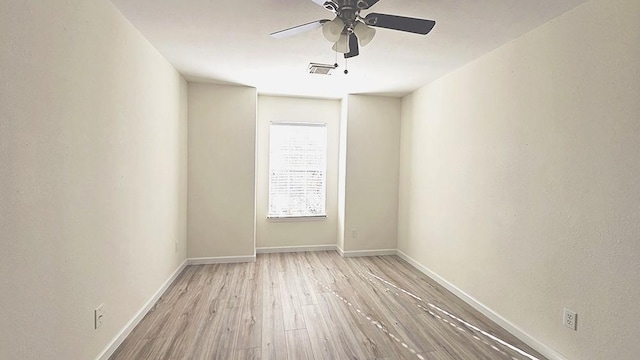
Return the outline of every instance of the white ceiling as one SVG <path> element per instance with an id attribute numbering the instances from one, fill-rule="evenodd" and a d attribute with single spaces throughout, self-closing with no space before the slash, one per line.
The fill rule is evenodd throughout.
<path id="1" fill-rule="evenodd" d="M 344 58 L 339 58 L 340 69 L 330 76 L 309 74 L 307 68 L 310 62 L 335 63 L 335 54 L 331 49 L 332 44 L 325 40 L 320 29 L 285 39 L 274 39 L 268 35 L 272 32 L 320 19 L 332 19 L 334 15 L 309 0 L 181 0 L 110 0 L 141 32 L 188 80 L 246 85 L 256 87 L 259 93 L 284 95 L 339 98 L 347 94 L 363 93 L 399 96 L 410 92 L 524 34 L 582 3 L 587 0 L 422 0 L 382 0 L 360 15 L 375 12 L 437 20 L 437 24 L 431 33 L 425 36 L 378 28 L 376 36 L 369 45 L 360 49 L 360 56 L 348 60 L 349 75 L 343 75 Z"/>

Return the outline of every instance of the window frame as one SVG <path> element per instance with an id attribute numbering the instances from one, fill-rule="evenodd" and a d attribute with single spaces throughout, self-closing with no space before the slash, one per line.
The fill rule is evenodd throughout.
<path id="1" fill-rule="evenodd" d="M 267 207 L 266 216 L 267 220 L 275 222 L 300 221 L 321 221 L 327 219 L 327 194 L 328 188 L 327 179 L 329 147 L 328 144 L 329 140 L 328 125 L 326 122 L 311 122 L 277 121 L 271 121 L 269 124 L 269 131 L 268 146 L 269 150 L 268 161 Z M 323 183 L 324 201 L 323 208 L 324 212 L 321 214 L 297 215 L 276 215 L 270 213 L 271 207 L 271 188 L 272 156 L 271 151 L 272 139 L 271 130 L 273 125 L 280 126 L 297 126 L 320 127 L 325 128 L 324 161 L 323 178 L 322 185 Z"/>

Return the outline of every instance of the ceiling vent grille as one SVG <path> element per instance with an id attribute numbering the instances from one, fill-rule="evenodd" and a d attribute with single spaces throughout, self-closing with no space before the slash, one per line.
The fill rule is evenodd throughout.
<path id="1" fill-rule="evenodd" d="M 309 67 L 309 71 L 311 74 L 330 75 L 331 75 L 331 71 L 335 69 L 337 67 L 333 64 L 328 64 L 310 63 Z"/>

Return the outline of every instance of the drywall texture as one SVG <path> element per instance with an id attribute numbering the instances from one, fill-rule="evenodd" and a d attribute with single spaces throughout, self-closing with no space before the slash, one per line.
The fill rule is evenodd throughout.
<path id="1" fill-rule="evenodd" d="M 256 202 L 256 247 L 308 246 L 313 245 L 336 245 L 337 215 L 338 164 L 340 113 L 340 100 L 328 100 L 265 96 L 258 96 L 258 152 Z M 327 123 L 327 145 L 326 208 L 327 215 L 326 219 L 305 221 L 301 220 L 267 220 L 269 196 L 269 131 L 271 122 L 294 122 Z"/>
<path id="2" fill-rule="evenodd" d="M 342 237 L 345 251 L 388 249 L 396 249 L 399 170 L 401 100 L 397 98 L 374 96 L 350 95 L 346 100 L 346 138 L 342 143 L 346 144 L 345 171 L 339 176 L 344 176 L 345 188 L 345 202 L 339 206 L 344 206 L 344 233 Z M 357 230 L 357 236 L 353 236 L 352 230 Z"/>
<path id="3" fill-rule="evenodd" d="M 640 222 L 640 160 L 640 45 L 640 2 L 633 0 L 593 0 L 403 99 L 402 119 L 401 190 L 399 212 L 399 249 L 467 293 L 539 341 L 571 359 L 635 359 L 640 353 L 639 326 Z M 568 329 L 561 324 L 563 306 L 578 312 L 578 332 Z"/>
<path id="4" fill-rule="evenodd" d="M 188 95 L 189 110 L 188 229 L 188 254 L 190 258 L 238 256 L 255 256 L 255 181 L 256 117 L 257 95 L 255 88 L 207 84 L 190 83 Z"/>
<path id="5" fill-rule="evenodd" d="M 186 257 L 187 130 L 186 107 L 186 82 L 128 22 L 105 0 L 38 1 L 6 0 L 0 4 L 0 359 L 48 359 L 83 360 L 95 358 L 180 265 Z M 93 309 L 103 303 L 106 314 L 103 326 L 94 331 Z"/>

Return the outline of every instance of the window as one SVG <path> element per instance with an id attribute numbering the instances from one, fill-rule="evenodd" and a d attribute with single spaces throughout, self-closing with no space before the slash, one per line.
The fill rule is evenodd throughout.
<path id="1" fill-rule="evenodd" d="M 326 216 L 325 208 L 326 198 L 326 179 L 327 133 L 326 124 L 296 123 L 271 123 L 270 128 L 269 183 L 269 203 L 268 218 Z"/>

